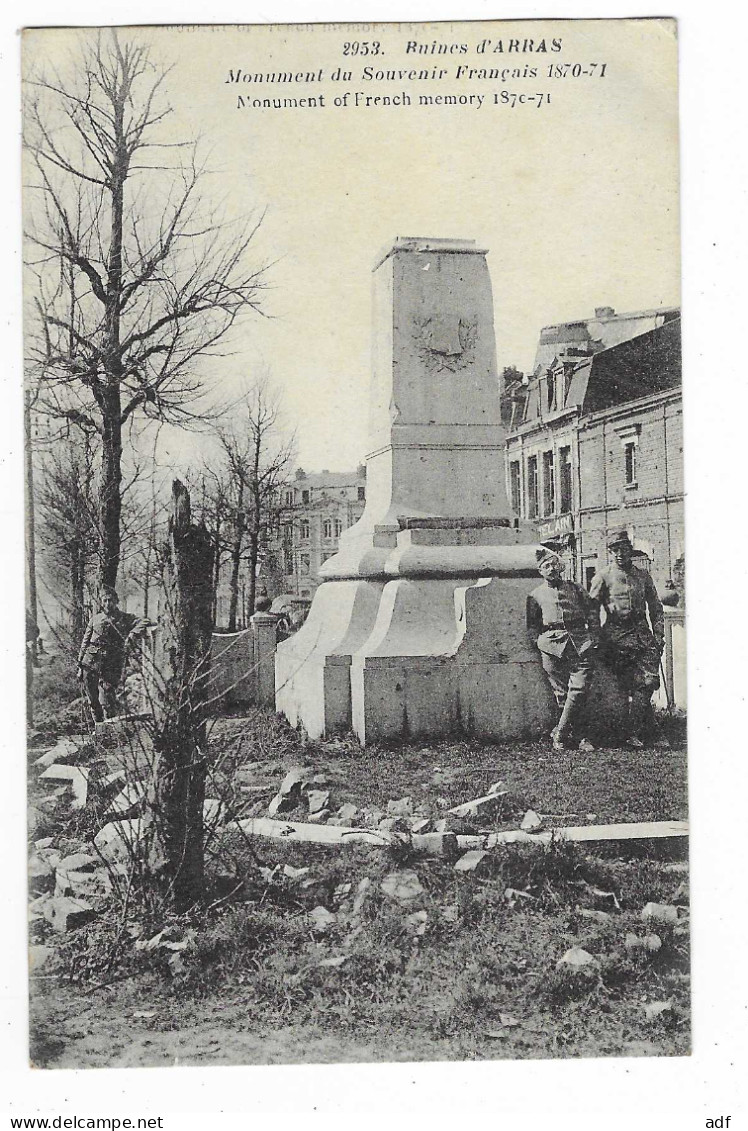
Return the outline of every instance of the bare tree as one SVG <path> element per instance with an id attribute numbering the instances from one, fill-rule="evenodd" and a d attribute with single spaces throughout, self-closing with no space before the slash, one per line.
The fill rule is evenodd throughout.
<path id="1" fill-rule="evenodd" d="M 257 565 L 262 546 L 268 539 L 268 533 L 282 508 L 282 489 L 289 480 L 295 452 L 295 438 L 284 433 L 279 422 L 279 400 L 267 379 L 260 379 L 248 392 L 239 410 L 234 412 L 231 426 L 220 427 L 217 432 L 225 464 L 225 481 L 227 485 L 228 519 L 226 540 L 230 565 L 228 629 L 232 632 L 236 627 L 241 564 L 246 563 L 248 589 L 245 601 L 250 612 L 254 609 Z"/>
<path id="2" fill-rule="evenodd" d="M 101 546 L 100 583 L 116 584 L 121 550 L 123 429 L 135 413 L 184 426 L 195 420 L 207 393 L 197 363 L 215 353 L 243 313 L 260 308 L 264 269 L 250 255 L 261 217 L 228 224 L 200 198 L 199 185 L 205 171 L 194 144 L 168 141 L 161 132 L 170 110 L 162 95 L 166 72 L 153 62 L 146 47 L 121 40 L 113 29 L 85 39 L 67 74 L 50 73 L 30 79 L 25 142 L 28 161 L 27 235 L 32 252 L 28 259 L 35 316 L 30 363 L 41 376 L 46 408 L 100 438 L 97 520 Z"/>
<path id="3" fill-rule="evenodd" d="M 90 443 L 85 439 L 80 443 L 59 442 L 45 452 L 41 472 L 37 479 L 37 509 L 39 521 L 39 539 L 45 574 L 69 615 L 69 625 L 74 648 L 80 645 L 85 624 L 86 583 L 97 557 L 96 509 L 92 488 L 94 456 Z"/>

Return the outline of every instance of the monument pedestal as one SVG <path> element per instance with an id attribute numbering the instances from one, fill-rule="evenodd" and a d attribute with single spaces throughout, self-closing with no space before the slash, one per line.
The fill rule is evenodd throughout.
<path id="1" fill-rule="evenodd" d="M 378 260 L 374 272 L 374 329 L 366 508 L 360 520 L 341 537 L 339 552 L 322 567 L 323 583 L 316 592 L 308 619 L 297 635 L 279 646 L 276 655 L 276 705 L 294 725 L 303 725 L 312 738 L 352 728 L 362 743 L 404 737 L 432 737 L 460 733 L 499 739 L 542 732 L 553 726 L 555 708 L 537 654 L 526 634 L 526 597 L 538 583 L 535 550 L 527 533 L 508 519 L 491 289 L 485 254 L 472 241 L 400 239 Z"/>

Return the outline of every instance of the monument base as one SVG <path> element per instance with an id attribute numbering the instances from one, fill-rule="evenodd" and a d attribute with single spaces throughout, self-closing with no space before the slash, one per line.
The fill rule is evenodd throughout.
<path id="1" fill-rule="evenodd" d="M 313 739 L 351 729 L 363 744 L 399 738 L 462 735 L 497 739 L 529 736 L 549 731 L 554 721 L 554 704 L 535 648 L 526 631 L 526 598 L 538 582 L 534 546 L 510 544 L 521 536 L 503 525 L 478 530 L 441 521 L 421 529 L 401 529 L 386 547 L 361 546 L 355 555 L 343 551 L 324 566 L 325 580 L 315 595 L 308 619 L 297 635 L 279 645 L 276 654 L 276 706 L 294 726 L 302 725 Z"/>

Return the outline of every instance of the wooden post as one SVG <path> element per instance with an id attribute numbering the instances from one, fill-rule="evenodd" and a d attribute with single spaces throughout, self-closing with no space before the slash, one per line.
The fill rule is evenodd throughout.
<path id="1" fill-rule="evenodd" d="M 265 613 L 255 613 L 250 620 L 254 643 L 254 661 L 256 670 L 257 704 L 263 706 L 269 706 L 274 709 L 275 703 L 275 679 L 276 617 Z"/>
<path id="2" fill-rule="evenodd" d="M 154 704 L 155 723 L 154 746 L 158 756 L 155 817 L 163 844 L 174 905 L 181 912 L 200 900 L 204 890 L 203 823 L 206 767 L 205 752 L 206 729 L 205 704 L 210 697 L 207 683 L 211 667 L 213 546 L 204 525 L 192 525 L 189 493 L 180 481 L 175 479 L 164 574 L 165 614 L 163 621 L 159 691 Z"/>

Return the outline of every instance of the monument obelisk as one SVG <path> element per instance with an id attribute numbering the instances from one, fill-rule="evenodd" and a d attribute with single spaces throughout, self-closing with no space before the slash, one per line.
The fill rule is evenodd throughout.
<path id="1" fill-rule="evenodd" d="M 352 727 L 362 743 L 401 736 L 435 736 L 457 732 L 504 738 L 545 729 L 552 715 L 547 687 L 525 629 L 526 594 L 537 582 L 534 547 L 510 518 L 506 495 L 492 294 L 485 251 L 469 240 L 397 239 L 375 263 L 373 286 L 373 345 L 366 508 L 360 520 L 341 536 L 339 552 L 325 563 L 309 616 L 299 634 L 279 646 L 276 658 L 276 705 L 294 724 L 302 724 L 312 737 Z"/>

